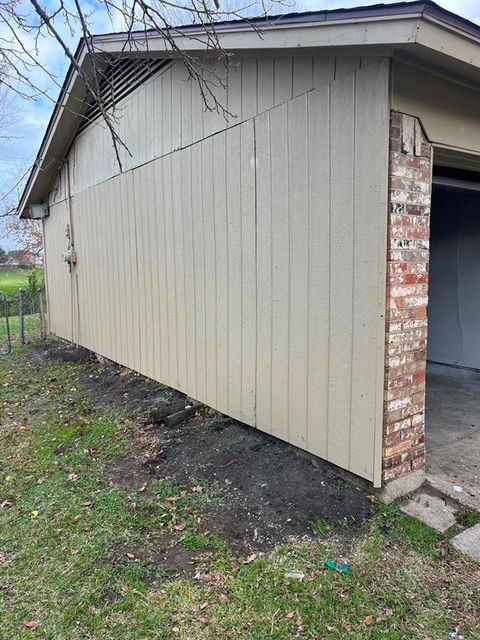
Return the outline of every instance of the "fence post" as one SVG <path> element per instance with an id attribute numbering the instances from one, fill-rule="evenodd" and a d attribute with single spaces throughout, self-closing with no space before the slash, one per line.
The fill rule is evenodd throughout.
<path id="1" fill-rule="evenodd" d="M 40 321 L 41 337 L 43 340 L 46 336 L 46 328 L 45 319 L 44 308 L 43 289 L 41 287 L 38 292 L 39 296 L 39 307 Z"/>
<path id="2" fill-rule="evenodd" d="M 25 344 L 25 337 L 24 314 L 24 290 L 20 288 L 18 292 L 19 320 L 19 326 L 20 340 L 21 344 Z"/>

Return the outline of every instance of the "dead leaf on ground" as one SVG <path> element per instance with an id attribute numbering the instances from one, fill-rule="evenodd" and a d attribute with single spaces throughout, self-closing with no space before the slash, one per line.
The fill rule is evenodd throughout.
<path id="1" fill-rule="evenodd" d="M 367 615 L 364 620 L 364 624 L 368 626 L 372 624 L 373 622 L 373 615 Z"/>
<path id="2" fill-rule="evenodd" d="M 383 614 L 385 615 L 380 615 L 376 617 L 375 621 L 378 623 L 380 623 L 388 620 L 390 616 L 391 615 L 387 615 Z"/>
<path id="3" fill-rule="evenodd" d="M 257 559 L 257 554 L 253 553 L 243 560 L 243 564 L 248 564 L 252 562 Z"/>
<path id="4" fill-rule="evenodd" d="M 78 477 L 76 473 L 72 472 L 67 477 L 68 480 L 70 481 L 74 481 L 78 479 Z"/>
<path id="5" fill-rule="evenodd" d="M 34 619 L 24 623 L 24 626 L 29 629 L 32 630 L 36 630 L 40 625 L 40 621 L 36 619 Z"/>
<path id="6" fill-rule="evenodd" d="M 185 530 L 186 526 L 187 525 L 183 522 L 177 524 L 172 528 L 177 531 L 181 531 Z"/>
<path id="7" fill-rule="evenodd" d="M 223 579 L 223 575 L 222 573 L 217 571 L 207 573 L 197 572 L 194 577 L 196 579 L 205 582 L 211 582 L 215 583 L 219 582 Z"/>
<path id="8" fill-rule="evenodd" d="M 293 610 L 294 611 L 290 611 L 286 614 L 286 618 L 288 619 L 292 619 L 295 615 L 295 611 Z"/>
<path id="9" fill-rule="evenodd" d="M 133 553 L 129 552 L 126 553 L 127 558 L 131 559 L 131 560 L 135 559 L 135 555 Z"/>

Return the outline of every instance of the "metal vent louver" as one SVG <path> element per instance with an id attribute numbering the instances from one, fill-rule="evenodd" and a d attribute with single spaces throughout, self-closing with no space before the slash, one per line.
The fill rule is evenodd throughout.
<path id="1" fill-rule="evenodd" d="M 117 103 L 128 95 L 170 62 L 169 60 L 161 59 L 115 59 L 106 69 L 103 73 L 103 77 L 100 83 L 100 92 L 102 97 L 104 109 L 108 110 L 112 108 L 113 104 Z M 101 113 L 100 108 L 97 102 L 92 102 L 88 106 L 83 116 L 83 121 L 78 130 L 79 133 L 85 129 L 88 125 L 101 117 Z"/>

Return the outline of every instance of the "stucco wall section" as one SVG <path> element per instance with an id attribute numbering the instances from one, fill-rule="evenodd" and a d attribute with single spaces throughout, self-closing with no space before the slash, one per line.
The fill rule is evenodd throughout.
<path id="1" fill-rule="evenodd" d="M 417 118 L 392 111 L 390 134 L 388 236 L 387 243 L 387 287 L 383 455 L 383 480 L 387 481 L 425 466 L 425 393 L 430 211 L 431 197 L 432 149 Z"/>

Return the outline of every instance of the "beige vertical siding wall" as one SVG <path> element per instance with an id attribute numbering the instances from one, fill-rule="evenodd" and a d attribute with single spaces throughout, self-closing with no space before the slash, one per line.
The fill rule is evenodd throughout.
<path id="1" fill-rule="evenodd" d="M 50 215 L 44 222 L 44 240 L 45 244 L 47 291 L 48 295 L 48 308 L 49 330 L 60 337 L 68 340 L 72 340 L 72 321 L 73 313 L 72 298 L 71 275 L 66 264 L 62 260 L 62 254 L 67 250 L 68 240 L 65 235 L 67 225 L 69 221 L 68 204 L 66 200 L 50 207 Z"/>
<path id="2" fill-rule="evenodd" d="M 381 430 L 382 418 L 385 264 L 388 139 L 388 66 L 365 68 L 343 77 L 323 89 L 299 97 L 256 118 L 257 174 L 257 426 L 281 438 L 369 479 L 374 479 L 379 452 L 376 437 Z"/>
<path id="3" fill-rule="evenodd" d="M 214 83 L 212 87 L 221 103 L 231 115 L 224 116 L 220 113 L 205 111 L 197 84 L 188 79 L 188 72 L 181 62 L 172 63 L 120 102 L 116 114 L 119 119 L 118 133 L 129 149 L 120 148 L 120 153 L 123 169 L 128 170 L 180 148 L 185 147 L 227 127 L 240 123 L 295 96 L 376 61 L 376 58 L 303 56 L 293 57 L 252 57 L 238 58 L 226 74 L 223 64 L 207 60 L 206 79 Z M 119 170 L 109 131 L 100 121 L 91 125 L 77 137 L 69 154 L 71 193 L 76 193 L 118 174 Z M 51 195 L 51 203 L 64 199 L 66 192 L 66 176 L 64 171 L 60 182 Z M 219 86 L 216 76 L 221 77 L 226 89 Z"/>
<path id="4" fill-rule="evenodd" d="M 71 200 L 78 261 L 75 271 L 79 300 L 78 342 L 92 350 L 181 390 L 219 410 L 371 479 L 378 479 L 380 457 L 375 438 L 381 431 L 382 415 L 387 168 L 389 107 L 388 102 L 389 65 L 387 61 L 352 72 L 229 129 L 77 193 Z M 63 206 L 56 205 L 46 222 L 49 289 L 53 332 L 65 315 L 58 295 L 64 296 L 64 266 L 57 261 L 61 242 Z"/>

